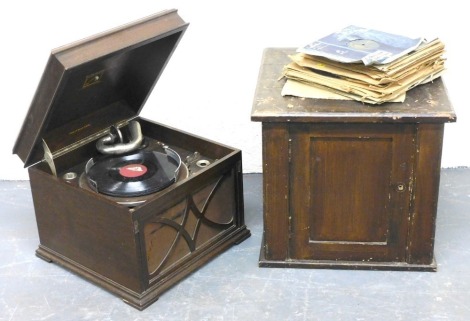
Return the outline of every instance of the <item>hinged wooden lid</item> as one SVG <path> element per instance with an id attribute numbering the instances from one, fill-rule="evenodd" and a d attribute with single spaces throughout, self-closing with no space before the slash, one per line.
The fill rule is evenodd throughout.
<path id="1" fill-rule="evenodd" d="M 43 160 L 43 140 L 53 154 L 59 154 L 71 146 L 95 136 L 113 124 L 123 123 L 137 116 L 142 108 L 188 25 L 179 16 L 176 10 L 169 10 L 65 46 L 52 51 L 13 150 L 24 162 L 26 167 Z"/>

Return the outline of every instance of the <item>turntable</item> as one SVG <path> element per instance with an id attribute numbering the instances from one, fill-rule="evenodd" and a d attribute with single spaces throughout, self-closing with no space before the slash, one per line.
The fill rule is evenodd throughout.
<path id="1" fill-rule="evenodd" d="M 179 16 L 176 10 L 169 10 L 58 49 L 52 52 L 13 151 L 22 159 L 28 168 L 40 241 L 36 255 L 49 262 L 55 262 L 119 296 L 127 303 L 142 310 L 159 298 L 160 294 L 221 252 L 249 237 L 250 233 L 244 223 L 241 151 L 138 116 L 159 77 L 188 25 Z"/>

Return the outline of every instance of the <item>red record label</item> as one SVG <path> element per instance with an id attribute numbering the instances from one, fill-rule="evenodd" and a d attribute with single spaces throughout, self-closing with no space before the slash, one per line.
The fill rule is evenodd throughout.
<path id="1" fill-rule="evenodd" d="M 145 165 L 139 164 L 129 164 L 125 166 L 124 166 L 119 169 L 119 174 L 124 177 L 131 178 L 139 177 L 143 175 L 147 172 L 147 168 Z"/>

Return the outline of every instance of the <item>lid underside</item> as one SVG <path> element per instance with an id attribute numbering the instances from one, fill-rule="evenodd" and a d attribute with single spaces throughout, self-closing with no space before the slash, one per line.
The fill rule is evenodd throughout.
<path id="1" fill-rule="evenodd" d="M 57 49 L 52 52 L 13 150 L 24 162 L 27 167 L 42 160 L 44 152 L 42 145 L 43 139 L 53 154 L 60 154 L 60 151 L 70 149 L 70 145 L 79 145 L 80 141 L 86 140 L 112 125 L 126 121 L 138 115 L 156 83 L 188 25 L 177 14 L 177 10 L 170 10 Z"/>

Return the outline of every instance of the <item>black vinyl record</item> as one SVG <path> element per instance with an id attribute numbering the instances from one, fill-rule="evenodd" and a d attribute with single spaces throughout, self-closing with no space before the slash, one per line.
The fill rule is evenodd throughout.
<path id="1" fill-rule="evenodd" d="M 94 190 L 105 195 L 120 197 L 133 197 L 146 195 L 157 192 L 169 186 L 174 183 L 177 175 L 180 164 L 176 160 L 164 153 L 152 151 L 143 151 L 134 154 L 102 158 L 93 163 L 86 171 L 87 178 L 89 183 Z"/>

